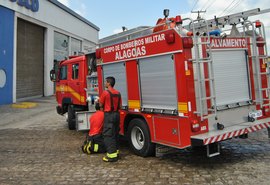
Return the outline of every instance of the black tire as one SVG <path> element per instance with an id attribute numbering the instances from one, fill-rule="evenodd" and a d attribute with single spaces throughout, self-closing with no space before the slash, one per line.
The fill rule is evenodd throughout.
<path id="1" fill-rule="evenodd" d="M 137 118 L 130 121 L 128 128 L 128 137 L 129 145 L 132 151 L 137 155 L 144 157 L 150 156 L 154 155 L 155 151 L 155 143 L 154 145 L 151 141 L 150 133 L 147 125 L 145 121 Z"/>
<path id="2" fill-rule="evenodd" d="M 67 122 L 68 122 L 68 126 L 69 130 L 74 130 L 76 127 L 75 116 L 75 112 L 73 106 L 74 105 L 69 105 L 68 108 L 68 113 L 67 111 L 68 115 Z"/>

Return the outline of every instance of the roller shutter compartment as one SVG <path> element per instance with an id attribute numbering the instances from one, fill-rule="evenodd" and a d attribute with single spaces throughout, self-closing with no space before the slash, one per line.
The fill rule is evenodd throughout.
<path id="1" fill-rule="evenodd" d="M 213 62 L 213 66 L 215 82 L 216 98 L 216 102 L 217 106 L 227 106 L 227 105 L 249 101 L 251 98 L 250 94 L 250 90 L 248 70 L 246 54 L 245 50 L 216 50 L 212 52 Z"/>

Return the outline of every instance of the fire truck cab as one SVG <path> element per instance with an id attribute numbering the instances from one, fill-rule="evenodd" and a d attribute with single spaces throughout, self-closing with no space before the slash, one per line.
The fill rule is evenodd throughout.
<path id="1" fill-rule="evenodd" d="M 68 59 L 60 62 L 58 67 L 58 71 L 51 70 L 51 80 L 56 82 L 56 98 L 58 105 L 56 108 L 58 114 L 62 115 L 67 113 L 67 117 L 68 127 L 72 130 L 76 128 L 75 112 L 88 111 L 98 94 L 97 90 L 97 77 L 96 72 L 93 67 L 96 61 L 95 52 L 86 55 L 76 56 L 72 56 Z"/>

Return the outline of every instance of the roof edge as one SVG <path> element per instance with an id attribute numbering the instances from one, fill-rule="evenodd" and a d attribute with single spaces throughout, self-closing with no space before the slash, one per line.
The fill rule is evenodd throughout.
<path id="1" fill-rule="evenodd" d="M 50 2 L 63 10 L 75 17 L 85 23 L 92 27 L 98 31 L 100 31 L 100 28 L 94 24 L 92 23 L 88 20 L 72 10 L 58 1 L 56 0 L 47 0 Z"/>

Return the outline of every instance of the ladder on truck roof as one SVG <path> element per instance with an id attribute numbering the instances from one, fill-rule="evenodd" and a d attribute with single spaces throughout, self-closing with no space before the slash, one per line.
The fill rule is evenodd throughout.
<path id="1" fill-rule="evenodd" d="M 199 29 L 205 27 L 207 24 L 207 26 L 212 27 L 218 24 L 219 25 L 235 24 L 235 21 L 240 22 L 240 19 L 247 20 L 248 18 L 248 17 L 262 14 L 270 12 L 270 8 L 262 10 L 259 9 L 261 8 L 256 8 L 254 9 L 253 9 L 237 13 L 224 16 L 218 17 L 213 18 L 215 19 L 210 19 L 206 21 L 202 22 L 198 22 L 193 25 L 193 26 L 195 29 Z M 184 25 L 186 26 L 182 26 L 186 29 L 190 29 L 190 25 Z"/>
<path id="2" fill-rule="evenodd" d="M 194 52 L 194 56 L 196 57 L 189 60 L 190 61 L 195 65 L 196 75 L 194 81 L 195 79 L 195 84 L 198 84 L 196 88 L 198 93 L 196 98 L 197 100 L 198 106 L 197 104 L 197 109 L 194 113 L 198 115 L 202 121 L 211 117 L 215 117 L 216 119 L 217 114 L 216 99 L 215 84 L 213 68 L 212 49 L 211 50 L 210 35 L 208 34 L 200 38 L 200 36 L 195 34 L 193 34 Z M 193 20 L 189 18 L 187 18 L 182 21 L 189 20 L 193 26 L 192 28 L 192 32 L 195 33 L 196 27 L 195 29 L 194 22 L 196 22 L 205 23 L 206 33 L 209 33 L 208 24 L 206 24 L 207 20 L 201 18 L 196 20 Z M 202 56 L 202 54 L 199 47 L 203 47 L 207 48 L 207 56 Z M 209 83 L 209 87 L 210 91 L 208 95 L 207 93 L 206 86 L 206 83 Z M 212 108 L 208 109 L 208 101 L 210 101 L 211 107 Z M 208 67 L 207 68 L 208 73 L 203 72 L 204 70 L 205 72 L 204 67 Z M 204 107 L 206 107 L 206 112 Z"/>
<path id="3" fill-rule="evenodd" d="M 245 24 L 246 23 L 252 27 L 253 32 L 251 47 L 252 45 L 252 53 L 251 57 L 255 68 L 255 74 L 257 82 L 256 94 L 257 94 L 255 102 L 260 104 L 260 108 L 262 108 L 266 106 L 270 106 L 270 81 L 269 76 L 270 78 L 270 73 L 269 69 L 270 65 L 268 60 L 268 56 L 267 45 L 265 39 L 265 31 L 263 23 L 259 22 L 260 26 L 258 26 L 259 34 L 265 40 L 257 40 L 256 31 L 256 26 L 257 22 L 255 21 L 256 22 L 245 21 Z M 262 79 L 265 75 L 266 77 L 267 83 L 267 87 L 262 87 Z M 263 45 L 262 52 L 258 51 L 258 49 L 257 45 Z M 261 61 L 264 65 L 265 70 L 263 73 L 261 70 Z M 265 94 L 265 99 L 264 96 L 264 92 Z"/>

